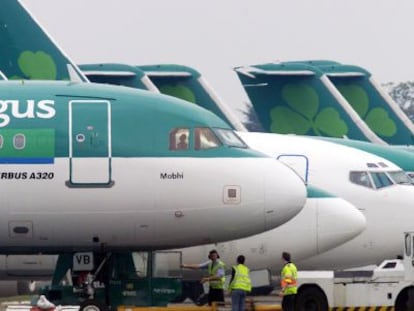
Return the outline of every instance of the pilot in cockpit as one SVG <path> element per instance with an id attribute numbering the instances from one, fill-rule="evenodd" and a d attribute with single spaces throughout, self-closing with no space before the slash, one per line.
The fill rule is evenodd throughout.
<path id="1" fill-rule="evenodd" d="M 179 137 L 179 142 L 177 144 L 177 149 L 180 150 L 184 150 L 188 148 L 187 135 L 183 133 Z"/>

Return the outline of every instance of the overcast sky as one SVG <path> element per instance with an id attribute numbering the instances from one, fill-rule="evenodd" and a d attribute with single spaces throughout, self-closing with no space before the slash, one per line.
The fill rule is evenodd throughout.
<path id="1" fill-rule="evenodd" d="M 409 0 L 249 0 L 90 0 L 21 0 L 73 60 L 77 63 L 118 62 L 134 65 L 162 63 L 174 63 L 187 65 L 198 69 L 226 102 L 236 107 L 247 98 L 232 68 L 241 65 L 248 65 L 276 61 L 327 59 L 361 66 L 372 72 L 377 81 L 381 82 L 414 80 L 414 1 Z"/>

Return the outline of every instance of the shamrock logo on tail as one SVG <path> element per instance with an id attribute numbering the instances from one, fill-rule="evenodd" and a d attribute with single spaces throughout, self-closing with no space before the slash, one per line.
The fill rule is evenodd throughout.
<path id="1" fill-rule="evenodd" d="M 169 95 L 188 101 L 192 103 L 196 103 L 196 99 L 194 93 L 188 87 L 178 84 L 174 85 L 166 85 L 159 87 L 160 92 L 163 94 Z"/>
<path id="2" fill-rule="evenodd" d="M 342 85 L 336 86 L 340 92 L 346 99 L 350 103 L 353 108 L 369 127 L 373 131 L 377 134 L 384 137 L 391 137 L 395 135 L 397 131 L 397 128 L 395 123 L 389 116 L 388 112 L 382 107 L 377 107 L 369 110 L 369 104 L 370 106 L 369 98 L 365 90 L 361 86 L 357 85 L 349 84 L 351 85 Z"/>
<path id="3" fill-rule="evenodd" d="M 342 137 L 347 135 L 348 129 L 347 125 L 341 118 L 338 112 L 334 108 L 330 107 L 325 108 L 319 111 L 319 97 L 316 91 L 311 87 L 303 83 L 298 84 L 286 84 L 282 90 L 282 97 L 286 102 L 288 106 L 278 106 L 270 110 L 271 124 L 271 131 L 278 133 L 293 133 L 301 135 L 310 134 L 311 131 L 318 136 Z"/>
<path id="4" fill-rule="evenodd" d="M 22 79 L 45 80 L 56 80 L 57 76 L 57 72 L 56 65 L 52 57 L 48 54 L 42 51 L 33 52 L 31 51 L 23 51 L 20 55 L 17 61 L 20 69 L 23 74 L 23 77 L 18 76 L 14 76 L 10 79 Z"/>

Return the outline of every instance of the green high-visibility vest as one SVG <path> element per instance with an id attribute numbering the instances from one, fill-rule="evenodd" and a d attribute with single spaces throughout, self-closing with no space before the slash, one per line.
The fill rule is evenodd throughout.
<path id="1" fill-rule="evenodd" d="M 213 261 L 208 264 L 208 270 L 209 276 L 216 276 L 217 274 L 217 272 L 220 268 L 225 269 L 225 264 L 220 260 L 216 260 L 216 261 L 213 265 Z M 216 289 L 224 289 L 225 285 L 225 276 L 222 276 L 220 280 L 215 280 L 208 282 L 210 283 L 210 287 Z"/>
<path id="2" fill-rule="evenodd" d="M 229 287 L 230 290 L 239 289 L 239 290 L 243 290 L 247 292 L 250 292 L 252 287 L 251 282 L 251 280 L 249 274 L 249 268 L 246 266 L 242 264 L 238 264 L 237 266 L 233 266 L 233 267 L 235 271 L 234 277 Z"/>

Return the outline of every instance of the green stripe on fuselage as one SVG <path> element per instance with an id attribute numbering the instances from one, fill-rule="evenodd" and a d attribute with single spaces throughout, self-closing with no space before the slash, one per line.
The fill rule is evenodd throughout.
<path id="1" fill-rule="evenodd" d="M 314 186 L 312 186 L 308 184 L 307 187 L 307 198 L 331 198 L 335 197 L 335 196 L 324 190 L 318 188 Z"/>

